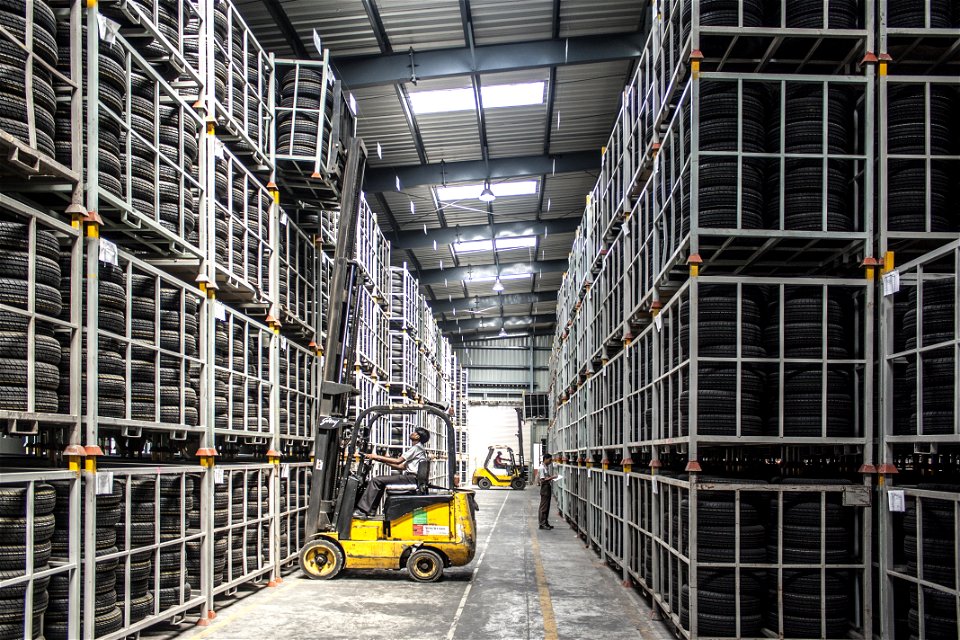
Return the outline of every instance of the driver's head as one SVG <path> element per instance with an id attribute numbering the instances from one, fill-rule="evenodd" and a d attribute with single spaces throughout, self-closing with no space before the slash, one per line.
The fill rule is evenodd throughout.
<path id="1" fill-rule="evenodd" d="M 544 453 L 546 454 L 543 454 L 543 460 L 546 464 L 552 461 L 552 455 L 548 453 Z"/>
<path id="2" fill-rule="evenodd" d="M 415 441 L 421 444 L 425 444 L 429 441 L 430 435 L 429 431 L 422 427 L 417 427 L 411 435 L 411 436 Z"/>

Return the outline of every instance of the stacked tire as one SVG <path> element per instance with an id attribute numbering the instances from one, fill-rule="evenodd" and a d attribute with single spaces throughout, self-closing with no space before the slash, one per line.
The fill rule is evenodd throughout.
<path id="1" fill-rule="evenodd" d="M 270 513 L 268 474 L 262 473 L 249 473 L 247 481 L 248 491 L 247 495 L 246 512 L 247 519 L 257 523 L 247 527 L 245 535 L 245 553 L 248 570 L 259 568 L 269 563 L 269 539 L 270 523 L 261 519 Z"/>
<path id="2" fill-rule="evenodd" d="M 116 526 L 119 546 L 133 550 L 156 542 L 155 481 L 151 478 L 143 478 L 133 477 L 129 480 L 121 481 L 121 487 L 130 482 L 130 498 L 131 502 L 129 517 L 125 512 L 125 505 L 121 505 L 122 515 Z M 130 554 L 129 593 L 127 590 L 125 566 L 120 565 L 117 570 L 117 583 L 118 597 L 130 601 L 130 623 L 136 622 L 153 613 L 154 607 L 154 553 L 150 551 L 135 552 Z M 126 539 L 126 528 L 129 519 L 130 538 L 128 543 Z"/>
<path id="3" fill-rule="evenodd" d="M 822 492 L 785 492 L 783 498 L 782 536 L 783 548 L 778 550 L 777 534 L 779 504 L 774 500 L 771 505 L 767 545 L 767 561 L 774 563 L 819 565 L 822 561 L 828 565 L 850 563 L 854 557 L 854 510 L 843 506 L 841 492 L 826 492 L 825 504 L 821 502 Z M 778 588 L 776 570 L 768 573 L 767 627 L 776 631 L 780 623 L 776 593 L 782 590 L 783 608 L 783 631 L 785 637 L 815 637 L 838 638 L 848 637 L 851 578 L 848 570 L 829 570 L 823 575 L 812 569 L 783 569 L 783 588 Z M 784 479 L 785 484 L 845 485 L 850 483 L 833 479 Z M 821 607 L 825 610 L 825 635 L 821 635 Z M 821 559 L 821 534 L 825 536 L 823 554 Z M 821 592 L 821 577 L 825 588 Z"/>
<path id="4" fill-rule="evenodd" d="M 929 5 L 929 12 L 926 0 L 899 0 L 889 4 L 887 8 L 887 27 L 899 29 L 906 28 L 920 29 L 924 28 L 939 29 L 949 29 L 955 27 L 960 27 L 960 9 L 955 1 L 951 12 L 951 0 L 930 0 Z"/>
<path id="5" fill-rule="evenodd" d="M 320 110 L 322 106 L 326 112 L 326 105 L 321 105 L 321 97 L 323 93 L 323 75 L 316 70 L 305 68 L 297 68 L 285 74 L 281 82 L 280 109 L 277 118 L 277 153 L 281 155 L 291 155 L 312 158 L 317 154 L 317 139 L 320 129 Z"/>
<path id="6" fill-rule="evenodd" d="M 737 508 L 734 492 L 716 491 L 699 491 L 697 498 L 697 546 L 698 562 L 736 562 Z M 698 574 L 698 633 L 703 636 L 736 637 L 737 619 L 735 605 L 737 594 L 734 571 L 725 569 L 699 569 Z M 765 509 L 759 493 L 742 492 L 739 507 L 739 561 L 743 563 L 762 563 L 766 556 L 764 543 L 768 531 L 764 523 Z M 759 637 L 762 624 L 763 576 L 757 571 L 741 570 L 739 634 L 743 637 Z M 683 497 L 680 502 L 677 531 L 685 554 L 689 548 L 689 500 Z M 680 616 L 682 625 L 689 629 L 689 587 L 684 583 L 681 588 Z M 749 482 L 722 478 L 703 477 L 704 482 Z"/>
<path id="7" fill-rule="evenodd" d="M 949 589 L 956 589 L 956 553 L 955 546 L 958 534 L 954 519 L 954 502 L 950 500 L 923 499 L 922 514 L 918 521 L 917 500 L 909 497 L 904 518 L 904 534 L 902 546 L 907 565 L 906 573 Z M 913 637 L 920 637 L 920 619 L 925 624 L 923 637 L 929 640 L 952 640 L 957 631 L 956 597 L 930 587 L 924 587 L 923 607 L 921 611 L 916 585 L 910 584 L 911 594 L 908 625 Z M 955 496 L 960 489 L 958 485 L 943 485 L 927 483 L 919 485 L 919 489 L 942 492 L 948 496 Z M 918 558 L 923 560 L 922 576 L 919 570 Z"/>
<path id="8" fill-rule="evenodd" d="M 94 636 L 99 637 L 119 630 L 123 624 L 123 612 L 117 605 L 116 571 L 120 561 L 116 558 L 96 561 L 94 585 Z M 121 513 L 122 483 L 115 481 L 112 493 L 97 496 L 95 505 L 91 507 L 96 509 L 95 523 L 96 557 L 112 555 L 118 552 L 116 528 Z M 49 587 L 50 602 L 44 621 L 44 635 L 49 640 L 66 639 L 68 635 L 69 597 L 69 574 L 63 573 L 52 576 Z M 57 504 L 55 509 L 56 527 L 52 540 L 52 559 L 66 562 L 69 558 L 69 482 L 53 482 L 57 496 Z M 85 512 L 88 507 L 86 502 L 81 502 L 81 540 L 85 533 L 83 525 Z M 82 603 L 85 596 L 83 577 L 85 565 L 81 564 L 81 581 L 80 598 Z M 81 559 L 84 552 L 81 542 Z"/>
<path id="9" fill-rule="evenodd" d="M 101 262 L 99 266 L 98 303 L 98 322 L 100 332 L 98 336 L 98 415 L 102 417 L 123 418 L 126 414 L 126 397 L 127 387 L 124 355 L 125 343 L 109 334 L 124 336 L 126 331 L 126 299 L 125 272 L 120 268 Z M 59 376 L 59 409 L 63 414 L 69 411 L 70 368 L 69 358 L 65 357 L 60 361 Z M 86 412 L 86 341 L 90 338 L 85 334 L 83 338 L 81 392 L 81 410 Z M 60 290 L 65 299 L 69 299 L 71 282 L 67 268 L 69 257 L 63 256 L 63 278 L 60 283 Z M 58 331 L 56 335 L 65 354 L 70 346 L 70 331 Z M 82 308 L 86 309 L 86 277 L 83 281 Z M 62 319 L 69 320 L 67 308 Z"/>
<path id="10" fill-rule="evenodd" d="M 229 505 L 229 485 L 225 482 L 214 485 L 214 511 L 213 515 L 215 532 L 213 538 L 213 563 L 212 586 L 215 588 L 223 584 L 227 559 L 227 533 L 224 529 L 229 525 L 230 518 Z M 187 541 L 187 568 L 190 574 L 189 582 L 194 591 L 200 590 L 201 562 L 201 541 Z M 191 529 L 200 529 L 202 524 L 200 515 L 201 493 L 201 482 L 197 481 L 194 486 L 194 507 L 190 513 L 190 523 Z"/>
<path id="11" fill-rule="evenodd" d="M 28 51 L 3 37 L 0 41 L 0 128 L 22 142 L 37 149 L 51 158 L 56 157 L 56 148 L 54 142 L 56 134 L 55 115 L 57 107 L 52 75 L 49 70 L 31 58 L 28 63 Z M 37 0 L 33 3 L 32 28 L 33 55 L 53 66 L 57 66 L 58 58 L 56 17 L 45 0 Z M 0 5 L 0 24 L 19 42 L 26 42 L 27 28 L 26 4 L 21 0 L 1 0 Z M 31 97 L 25 94 L 24 72 L 29 63 L 32 68 L 33 91 Z M 29 115 L 35 123 L 34 142 L 30 142 Z"/>
<path id="12" fill-rule="evenodd" d="M 848 319 L 854 317 L 849 299 L 842 290 L 831 290 L 826 301 L 822 289 L 795 287 L 785 291 L 782 313 L 779 299 L 770 301 L 766 314 L 767 322 L 763 332 L 764 343 L 768 356 L 775 357 L 780 353 L 780 319 L 782 314 L 784 331 L 782 349 L 783 357 L 793 359 L 848 359 L 853 357 L 851 346 L 853 333 Z M 826 392 L 826 436 L 831 437 L 851 437 L 855 432 L 853 380 L 850 372 L 836 367 L 828 368 L 825 381 L 820 365 L 788 363 L 783 371 L 783 435 L 789 437 L 819 437 L 823 435 L 823 396 Z M 767 395 L 770 406 L 766 429 L 769 435 L 779 434 L 780 393 L 781 381 L 779 369 L 770 374 Z M 823 348 L 823 307 L 827 310 L 826 353 Z"/>
<path id="13" fill-rule="evenodd" d="M 159 422 L 195 426 L 199 423 L 199 368 L 195 363 L 167 354 L 158 355 L 154 349 L 134 345 L 132 349 L 131 371 L 134 381 L 132 387 L 133 406 L 132 413 L 134 418 L 150 421 L 155 421 L 159 403 Z M 131 285 L 132 338 L 157 345 L 161 348 L 195 358 L 198 353 L 199 323 L 197 300 L 191 296 L 181 294 L 181 289 L 160 285 L 158 310 L 156 294 L 157 280 L 153 277 L 133 275 Z M 159 333 L 156 325 L 159 316 Z"/>
<path id="14" fill-rule="evenodd" d="M 27 487 L 6 485 L 0 488 L 0 579 L 5 580 L 26 575 L 27 555 Z M 49 569 L 48 561 L 51 554 L 51 540 L 55 526 L 55 517 L 53 513 L 57 500 L 54 488 L 50 484 L 36 483 L 34 487 L 32 535 L 33 541 L 33 573 Z M 26 622 L 25 611 L 28 582 L 0 589 L 0 638 L 23 638 Z M 48 587 L 52 577 L 34 579 L 32 589 L 32 638 L 40 637 L 43 630 L 42 617 L 47 609 L 49 601 Z"/>
<path id="15" fill-rule="evenodd" d="M 118 46 L 110 46 L 101 39 L 99 45 L 99 70 L 98 145 L 99 187 L 117 198 L 122 198 L 124 176 L 121 161 L 121 126 L 118 120 L 107 113 L 105 109 L 112 111 L 117 117 L 122 116 L 127 89 L 125 79 L 125 61 L 122 49 Z M 73 145 L 72 141 L 71 108 L 69 101 L 60 101 L 57 106 L 55 128 L 55 138 L 56 160 L 67 166 L 72 166 Z M 58 69 L 66 76 L 70 77 L 70 26 L 68 21 L 62 21 L 57 25 Z M 83 92 L 87 96 L 87 73 L 84 63 L 83 80 Z M 82 27 L 82 40 L 86 43 L 86 23 Z M 83 127 L 86 132 L 86 106 L 84 106 Z M 83 154 L 86 158 L 86 139 L 84 135 Z"/>
<path id="16" fill-rule="evenodd" d="M 934 84 L 891 84 L 888 91 L 887 153 L 891 155 L 933 155 L 935 160 L 928 165 L 924 159 L 889 159 L 887 169 L 887 227 L 889 231 L 913 231 L 952 232 L 960 229 L 960 217 L 952 207 L 954 185 L 960 174 L 953 162 L 937 162 L 936 156 L 958 155 L 957 128 L 953 116 L 960 107 L 960 101 L 953 87 Z M 909 6 L 911 2 L 891 2 L 891 13 L 895 12 L 894 7 Z M 927 209 L 925 204 L 929 195 L 929 226 L 927 222 Z M 922 17 L 923 10 L 921 1 L 919 10 Z M 939 4 L 933 1 L 932 8 Z M 929 120 L 926 113 L 929 105 Z"/>
<path id="17" fill-rule="evenodd" d="M 167 230 L 184 238 L 191 237 L 196 227 L 198 201 L 187 177 L 194 174 L 199 151 L 197 133 L 177 106 L 157 102 L 157 84 L 144 73 L 135 70 L 131 79 L 130 123 L 135 135 L 130 135 L 131 158 L 123 157 L 124 167 L 129 163 L 132 173 L 129 187 L 133 208 L 142 215 L 156 220 Z"/>
<path id="18" fill-rule="evenodd" d="M 917 434 L 918 411 L 921 435 L 940 435 L 953 433 L 956 402 L 954 391 L 955 361 L 954 350 L 949 342 L 956 339 L 954 325 L 956 313 L 955 284 L 952 280 L 926 281 L 921 294 L 916 287 L 911 288 L 905 299 L 906 307 L 902 317 L 902 329 L 896 350 L 910 350 L 945 343 L 943 348 L 924 351 L 909 360 L 897 385 L 899 403 L 896 409 L 895 432 L 899 434 Z M 916 392 L 918 357 L 920 361 L 923 389 L 920 404 Z M 917 311 L 922 305 L 922 325 L 918 331 Z"/>
<path id="19" fill-rule="evenodd" d="M 34 388 L 35 411 L 56 413 L 59 408 L 59 366 L 61 362 L 61 347 L 54 335 L 53 325 L 38 318 L 34 325 L 35 330 L 33 344 L 28 342 L 29 319 L 27 315 L 0 310 L 0 410 L 28 411 L 28 388 Z M 27 224 L 10 221 L 0 221 L 0 303 L 25 310 L 29 291 L 29 228 Z M 63 309 L 59 287 L 61 276 L 59 241 L 53 232 L 36 227 L 34 279 L 35 310 L 37 314 L 57 318 Z M 27 358 L 32 347 L 35 359 L 33 380 L 28 379 Z"/>

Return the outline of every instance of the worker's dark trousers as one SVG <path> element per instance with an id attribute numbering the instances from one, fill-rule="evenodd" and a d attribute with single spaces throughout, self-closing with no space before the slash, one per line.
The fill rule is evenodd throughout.
<path id="1" fill-rule="evenodd" d="M 373 512 L 379 502 L 381 496 L 386 485 L 403 484 L 417 484 L 416 474 L 403 473 L 405 474 L 397 474 L 377 476 L 370 480 L 362 496 L 357 505 L 357 509 L 369 514 Z"/>
<path id="2" fill-rule="evenodd" d="M 539 525 L 542 526 L 549 524 L 548 522 L 549 512 L 552 495 L 552 482 L 547 482 L 540 485 Z"/>

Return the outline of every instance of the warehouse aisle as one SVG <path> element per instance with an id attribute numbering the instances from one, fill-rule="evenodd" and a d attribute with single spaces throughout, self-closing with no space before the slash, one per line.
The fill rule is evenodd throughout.
<path id="1" fill-rule="evenodd" d="M 653 639 L 668 638 L 657 624 L 648 622 L 645 608 L 633 594 L 620 586 L 615 574 L 605 567 L 555 515 L 554 531 L 538 531 L 536 516 L 538 496 L 534 488 L 524 492 L 492 491 L 478 493 L 480 543 L 476 560 L 467 567 L 449 569 L 442 581 L 432 584 L 412 583 L 404 572 L 347 572 L 331 582 L 309 581 L 293 573 L 276 589 L 262 589 L 221 610 L 211 627 L 193 629 L 179 638 L 201 639 L 284 638 L 390 638 L 395 640 L 496 639 L 569 639 L 588 636 L 595 639 Z"/>

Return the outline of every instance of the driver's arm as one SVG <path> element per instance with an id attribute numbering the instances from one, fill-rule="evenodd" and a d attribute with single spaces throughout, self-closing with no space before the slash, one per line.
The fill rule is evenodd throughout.
<path id="1" fill-rule="evenodd" d="M 402 456 L 395 458 L 372 453 L 367 454 L 360 454 L 372 461 L 381 462 L 397 470 L 403 470 L 405 467 L 406 461 Z"/>

